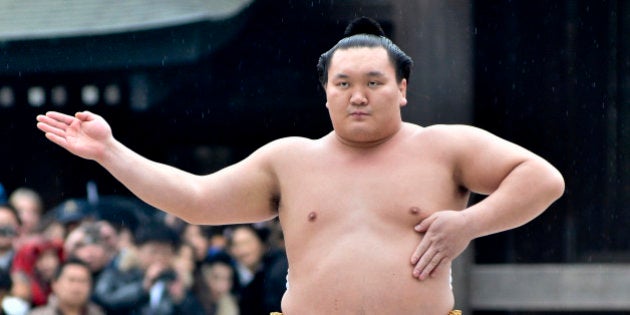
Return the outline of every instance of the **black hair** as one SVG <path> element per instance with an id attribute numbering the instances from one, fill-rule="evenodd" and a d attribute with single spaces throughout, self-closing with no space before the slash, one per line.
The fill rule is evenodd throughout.
<path id="1" fill-rule="evenodd" d="M 72 265 L 76 265 L 83 266 L 86 270 L 90 277 L 92 276 L 92 273 L 90 268 L 88 264 L 84 261 L 75 257 L 72 257 L 62 262 L 57 268 L 54 274 L 54 278 L 53 278 L 55 281 L 59 279 L 64 270 L 66 266 Z"/>
<path id="2" fill-rule="evenodd" d="M 241 293 L 243 288 L 241 287 L 237 269 L 236 268 L 234 260 L 229 254 L 224 251 L 219 251 L 210 255 L 204 259 L 199 268 L 195 268 L 194 275 L 193 290 L 196 296 L 200 298 L 203 307 L 209 314 L 215 308 L 211 300 L 206 298 L 210 289 L 205 279 L 208 268 L 215 266 L 217 264 L 223 264 L 229 267 L 232 272 L 231 278 L 232 284 L 231 293 L 237 296 Z"/>
<path id="3" fill-rule="evenodd" d="M 15 218 L 18 225 L 19 226 L 23 225 L 22 224 L 22 221 L 19 214 L 17 210 L 12 204 L 8 203 L 0 203 L 0 208 L 2 208 L 6 209 L 10 212 L 12 213 Z"/>
<path id="4" fill-rule="evenodd" d="M 338 43 L 329 50 L 320 56 L 317 66 L 317 70 L 320 82 L 324 88 L 328 78 L 328 69 L 333 55 L 339 49 L 343 49 L 367 47 L 370 48 L 377 47 L 381 47 L 385 49 L 395 69 L 397 82 L 401 82 L 403 78 L 409 81 L 413 60 L 388 38 L 385 35 L 383 30 L 378 22 L 366 17 L 361 17 L 350 22 L 345 31 L 344 36 Z"/>
<path id="5" fill-rule="evenodd" d="M 269 228 L 265 226 L 256 226 L 252 224 L 237 224 L 232 226 L 231 226 L 227 232 L 228 247 L 231 247 L 233 242 L 232 236 L 236 230 L 241 228 L 249 230 L 253 233 L 255 237 L 259 239 L 264 246 L 269 246 L 268 242 L 271 232 Z"/>
<path id="6" fill-rule="evenodd" d="M 180 235 L 176 231 L 165 224 L 156 222 L 153 222 L 141 225 L 137 230 L 135 236 L 135 241 L 136 245 L 143 245 L 150 242 L 169 244 L 175 249 L 179 247 L 181 240 Z"/>

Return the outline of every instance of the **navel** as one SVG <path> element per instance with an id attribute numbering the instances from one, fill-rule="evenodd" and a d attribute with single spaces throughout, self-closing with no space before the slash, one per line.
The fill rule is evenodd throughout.
<path id="1" fill-rule="evenodd" d="M 419 207 L 412 206 L 414 207 L 409 208 L 409 213 L 412 215 L 416 215 L 420 214 L 421 210 Z"/>
<path id="2" fill-rule="evenodd" d="M 315 211 L 311 211 L 308 215 L 308 221 L 310 222 L 314 222 L 317 218 L 317 213 Z"/>

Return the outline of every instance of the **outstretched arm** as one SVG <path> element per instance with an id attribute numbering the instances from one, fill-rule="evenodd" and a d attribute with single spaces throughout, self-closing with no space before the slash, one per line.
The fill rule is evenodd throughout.
<path id="1" fill-rule="evenodd" d="M 460 185 L 474 192 L 489 195 L 484 200 L 462 211 L 441 211 L 433 214 L 416 226 L 416 231 L 426 235 L 412 256 L 411 262 L 414 266 L 414 276 L 424 279 L 444 262 L 450 262 L 460 254 L 473 239 L 518 227 L 532 220 L 539 215 L 564 193 L 564 181 L 557 169 L 540 157 L 516 145 L 477 128 L 461 126 L 457 126 L 445 132 L 456 158 L 455 178 Z"/>
<path id="2" fill-rule="evenodd" d="M 270 148 L 262 148 L 243 161 L 210 175 L 198 176 L 163 164 L 150 161 L 129 149 L 114 138 L 110 127 L 102 117 L 89 112 L 80 112 L 73 116 L 55 112 L 51 112 L 37 117 L 38 122 L 37 127 L 45 133 L 47 138 L 75 155 L 96 161 L 141 199 L 157 208 L 173 214 L 187 221 L 199 224 L 225 224 L 266 220 L 276 216 L 276 211 L 273 201 L 277 191 L 270 160 Z"/>

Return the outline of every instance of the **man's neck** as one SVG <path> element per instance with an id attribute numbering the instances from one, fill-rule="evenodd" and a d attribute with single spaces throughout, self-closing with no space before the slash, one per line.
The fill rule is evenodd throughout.
<path id="1" fill-rule="evenodd" d="M 81 315 L 85 314 L 85 306 L 81 306 L 79 307 L 70 305 L 66 305 L 58 304 L 57 308 L 60 314 L 67 315 Z"/>
<path id="2" fill-rule="evenodd" d="M 401 133 L 404 128 L 404 123 L 400 122 L 402 123 L 394 130 L 390 133 L 384 136 L 383 137 L 365 140 L 364 139 L 358 140 L 352 139 L 344 136 L 340 134 L 335 131 L 333 132 L 334 136 L 339 143 L 344 147 L 352 149 L 365 150 L 369 150 L 380 146 L 387 143 Z"/>

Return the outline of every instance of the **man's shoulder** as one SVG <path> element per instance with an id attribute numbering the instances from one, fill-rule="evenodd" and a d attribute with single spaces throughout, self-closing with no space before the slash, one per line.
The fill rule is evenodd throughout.
<path id="1" fill-rule="evenodd" d="M 409 145 L 425 152 L 429 151 L 442 156 L 467 154 L 486 145 L 496 142 L 496 138 L 486 131 L 477 127 L 471 125 L 457 124 L 439 124 L 422 127 L 411 124 L 412 130 Z"/>
<path id="2" fill-rule="evenodd" d="M 289 136 L 291 137 L 286 137 L 277 139 L 267 144 L 267 146 L 280 146 L 284 147 L 289 146 L 303 146 L 312 144 L 318 140 L 316 140 L 299 136 Z"/>
<path id="3" fill-rule="evenodd" d="M 27 314 L 32 315 L 55 315 L 57 314 L 56 309 L 57 308 L 51 305 L 43 305 L 45 306 L 40 306 L 33 309 Z"/>
<path id="4" fill-rule="evenodd" d="M 473 137 L 483 137 L 489 135 L 489 133 L 482 129 L 471 125 L 459 124 L 437 124 L 418 128 L 415 134 L 421 137 L 432 138 L 439 140 L 449 141 L 449 142 L 467 139 Z"/>
<path id="5" fill-rule="evenodd" d="M 467 132 L 473 130 L 478 130 L 480 129 L 471 125 L 461 124 L 433 124 L 435 125 L 431 125 L 423 127 L 423 130 L 428 131 L 439 133 L 456 133 Z"/>
<path id="6" fill-rule="evenodd" d="M 285 155 L 293 153 L 304 152 L 304 150 L 308 150 L 313 148 L 324 139 L 312 139 L 304 137 L 292 136 L 278 139 L 270 142 L 260 149 L 267 152 L 275 157 L 279 155 L 285 156 Z"/>

